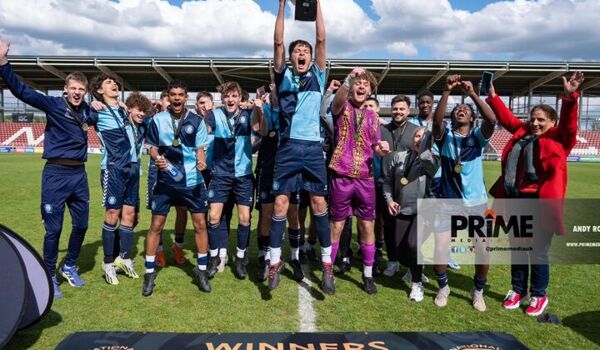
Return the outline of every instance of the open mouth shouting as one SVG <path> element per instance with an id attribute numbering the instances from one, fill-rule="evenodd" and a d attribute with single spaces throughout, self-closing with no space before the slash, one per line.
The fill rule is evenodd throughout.
<path id="1" fill-rule="evenodd" d="M 237 109 L 237 104 L 233 101 L 228 101 L 225 105 L 227 112 L 232 113 L 234 113 Z"/>
<path id="2" fill-rule="evenodd" d="M 303 73 L 307 71 L 308 69 L 308 60 L 306 57 L 302 56 L 298 58 L 297 65 L 296 69 L 297 67 L 298 72 Z"/>
<path id="3" fill-rule="evenodd" d="M 182 111 L 181 110 L 183 109 L 184 105 L 182 101 L 172 101 L 170 105 L 173 111 L 177 113 Z"/>
<path id="4" fill-rule="evenodd" d="M 70 101 L 72 105 L 76 106 L 80 105 L 83 99 L 83 95 L 76 93 L 78 94 L 72 94 L 70 97 Z"/>
<path id="5" fill-rule="evenodd" d="M 367 91 L 364 89 L 360 88 L 360 89 L 355 90 L 353 98 L 355 101 L 356 102 L 361 103 L 365 101 L 368 96 Z"/>

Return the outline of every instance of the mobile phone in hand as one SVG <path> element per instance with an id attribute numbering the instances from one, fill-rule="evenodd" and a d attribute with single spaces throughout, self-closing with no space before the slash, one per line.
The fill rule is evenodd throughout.
<path id="1" fill-rule="evenodd" d="M 482 96 L 488 95 L 491 84 L 492 81 L 494 77 L 494 72 L 484 71 L 482 74 L 482 76 L 479 91 L 479 95 Z"/>

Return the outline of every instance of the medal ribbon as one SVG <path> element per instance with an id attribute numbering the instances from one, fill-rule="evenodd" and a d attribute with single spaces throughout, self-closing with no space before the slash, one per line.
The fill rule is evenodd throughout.
<path id="1" fill-rule="evenodd" d="M 175 118 L 173 114 L 170 109 L 169 111 L 171 118 L 172 126 L 174 133 L 174 140 L 178 140 L 181 130 L 183 123 L 185 119 L 189 113 L 190 112 L 186 109 L 184 115 L 180 118 L 179 119 L 179 124 L 176 126 L 175 122 L 178 118 Z"/>
<path id="2" fill-rule="evenodd" d="M 454 152 L 455 156 L 455 160 L 457 165 L 461 165 L 461 160 L 463 152 L 462 141 L 461 139 L 461 148 L 459 153 L 458 148 L 458 146 L 456 140 L 456 136 L 455 132 L 452 136 L 453 138 Z"/>
<path id="3" fill-rule="evenodd" d="M 82 112 L 78 112 L 73 109 L 71 105 L 66 98 L 66 93 L 62 96 L 68 110 L 71 113 L 69 113 L 78 124 L 86 131 L 84 125 L 87 121 L 87 115 L 85 114 L 85 110 L 82 108 L 80 108 Z M 80 116 L 83 115 L 83 118 Z"/>
<path id="4" fill-rule="evenodd" d="M 225 117 L 226 122 L 230 131 L 231 135 L 235 138 L 235 128 L 238 124 L 241 112 L 242 111 L 239 111 L 233 116 L 234 120 L 234 124 L 232 125 L 227 114 L 227 112 L 223 107 L 223 110 Z"/>
<path id="5" fill-rule="evenodd" d="M 354 134 L 354 140 L 358 140 L 360 136 L 360 132 L 362 131 L 362 126 L 365 114 L 365 111 L 362 109 L 358 110 L 360 111 L 360 118 L 357 122 L 356 112 L 356 108 L 353 108 L 353 114 Z"/>

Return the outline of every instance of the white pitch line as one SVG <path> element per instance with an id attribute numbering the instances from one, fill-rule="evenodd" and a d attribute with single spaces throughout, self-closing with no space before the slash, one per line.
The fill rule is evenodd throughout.
<path id="1" fill-rule="evenodd" d="M 305 277 L 298 287 L 298 295 L 299 299 L 298 308 L 300 319 L 300 332 L 313 332 L 317 331 L 315 322 L 316 316 L 315 311 L 313 307 L 313 303 L 314 299 L 310 293 L 310 289 L 314 288 L 313 284 L 310 280 Z M 302 269 L 305 275 L 305 276 L 310 272 L 308 268 L 305 268 L 306 265 L 302 265 Z"/>

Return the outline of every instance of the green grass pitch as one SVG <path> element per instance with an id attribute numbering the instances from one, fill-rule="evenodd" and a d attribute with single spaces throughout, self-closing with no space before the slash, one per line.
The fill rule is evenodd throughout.
<path id="1" fill-rule="evenodd" d="M 168 264 L 159 274 L 154 294 L 147 299 L 141 296 L 142 279 L 134 280 L 121 276 L 119 286 L 109 286 L 104 282 L 101 271 L 102 253 L 101 228 L 104 214 L 101 204 L 99 156 L 91 155 L 87 167 L 91 195 L 89 227 L 78 266 L 86 284 L 82 289 L 74 289 L 63 283 L 64 298 L 54 302 L 51 312 L 38 324 L 15 335 L 6 349 L 52 349 L 67 335 L 76 331 L 155 331 L 178 332 L 297 332 L 300 326 L 298 284 L 291 279 L 291 272 L 284 273 L 280 288 L 271 294 L 265 285 L 250 280 L 238 281 L 229 268 L 212 280 L 213 293 L 201 294 L 193 283 L 193 232 L 189 221 L 185 243 L 187 262 L 183 268 L 175 266 L 168 249 L 173 239 L 174 210 L 169 217 L 164 235 Z M 377 277 L 379 293 L 372 297 L 360 290 L 360 267 L 357 263 L 349 275 L 337 278 L 337 292 L 335 296 L 324 296 L 318 288 L 311 291 L 316 318 L 316 326 L 319 331 L 497 331 L 508 332 L 533 349 L 587 349 L 600 347 L 600 300 L 597 288 L 600 275 L 600 265 L 560 265 L 551 267 L 551 282 L 548 292 L 550 303 L 547 311 L 558 314 L 563 323 L 559 325 L 541 324 L 521 311 L 504 311 L 500 303 L 510 286 L 510 270 L 508 266 L 492 266 L 485 294 L 488 310 L 482 314 L 471 307 L 469 292 L 472 285 L 473 268 L 469 265 L 450 273 L 451 296 L 447 308 L 439 309 L 432 302 L 437 289 L 436 283 L 426 285 L 426 300 L 418 304 L 408 300 L 409 287 L 399 280 L 404 270 L 393 278 Z M 44 233 L 40 212 L 41 171 L 44 164 L 39 155 L 3 154 L 0 158 L 0 222 L 23 236 L 41 253 Z M 600 198 L 599 164 L 574 164 L 569 164 L 568 198 Z M 149 225 L 150 212 L 144 209 L 136 233 L 136 259 L 138 273 L 143 274 L 144 237 Z M 500 164 L 496 162 L 485 162 L 485 183 L 490 186 L 498 176 Z M 255 230 L 257 214 L 253 213 L 250 276 L 255 276 L 256 249 Z M 69 215 L 66 215 L 58 260 L 64 259 L 70 227 Z M 141 178 L 141 200 L 145 201 L 146 175 Z M 320 275 L 319 267 L 312 266 L 313 278 Z M 10 288 L 10 281 L 3 282 L 2 288 Z M 431 268 L 426 266 L 425 273 L 432 277 Z M 235 216 L 231 227 L 238 226 Z"/>

